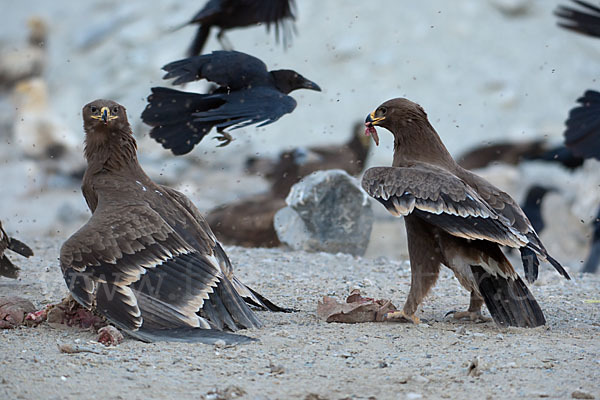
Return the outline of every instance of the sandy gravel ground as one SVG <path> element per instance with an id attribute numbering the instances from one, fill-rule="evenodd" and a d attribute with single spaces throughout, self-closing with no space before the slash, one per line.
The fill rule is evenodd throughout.
<path id="1" fill-rule="evenodd" d="M 0 399 L 24 398 L 75 399 L 79 398 L 130 399 L 168 398 L 329 399 L 508 398 L 568 398 L 585 395 L 600 397 L 600 304 L 592 302 L 599 299 L 600 276 L 575 276 L 572 282 L 566 282 L 546 265 L 538 282 L 531 290 L 542 306 L 548 321 L 547 327 L 532 329 L 499 329 L 492 323 L 477 324 L 444 320 L 446 311 L 465 308 L 469 298 L 446 269 L 418 315 L 427 322 L 418 326 L 387 323 L 372 323 L 349 325 L 324 323 L 316 317 L 316 303 L 324 295 L 343 297 L 356 286 L 369 296 L 392 299 L 397 306 L 401 306 L 408 291 L 410 274 L 407 260 L 355 258 L 347 255 L 313 254 L 277 250 L 226 248 L 243 280 L 276 302 L 300 310 L 291 314 L 259 313 L 266 327 L 243 333 L 261 339 L 256 343 L 224 348 L 202 345 L 160 343 L 146 344 L 130 339 L 116 347 L 108 348 L 94 342 L 95 333 L 72 329 L 54 329 L 48 326 L 0 331 Z M 21 280 L 0 279 L 0 293 L 27 297 L 40 306 L 60 300 L 66 291 L 56 260 L 60 240 L 33 242 L 36 257 L 20 264 L 23 268 Z M 79 344 L 97 349 L 99 353 L 62 354 L 56 344 Z M 468 365 L 478 357 L 478 376 L 467 376 Z"/>

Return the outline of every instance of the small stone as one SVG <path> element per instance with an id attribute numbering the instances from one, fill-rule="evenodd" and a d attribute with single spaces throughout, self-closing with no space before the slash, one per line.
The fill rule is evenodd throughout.
<path id="1" fill-rule="evenodd" d="M 491 0 L 492 5 L 502 13 L 507 16 L 513 17 L 526 15 L 531 12 L 533 5 L 534 5 L 532 0 Z"/>
<path id="2" fill-rule="evenodd" d="M 214 347 L 218 348 L 222 348 L 226 346 L 227 344 L 223 339 L 219 339 L 214 342 Z"/>
<path id="3" fill-rule="evenodd" d="M 285 368 L 281 365 L 277 365 L 270 363 L 269 368 L 271 374 L 275 375 L 279 375 L 284 373 L 285 372 Z"/>
<path id="4" fill-rule="evenodd" d="M 369 241 L 374 218 L 369 197 L 360 187 L 357 180 L 341 170 L 318 171 L 304 178 L 293 186 L 286 200 L 288 206 L 278 211 L 274 220 L 274 224 L 279 240 L 293 249 L 317 252 L 321 251 L 335 254 L 340 252 L 360 256 L 364 255 Z"/>
<path id="5" fill-rule="evenodd" d="M 225 389 L 214 389 L 210 391 L 205 395 L 200 397 L 203 399 L 210 400 L 231 400 L 242 397 L 246 395 L 246 391 L 244 389 L 237 386 L 230 386 Z"/>
<path id="6" fill-rule="evenodd" d="M 595 399 L 595 397 L 591 394 L 580 389 L 579 389 L 572 392 L 571 397 L 575 399 Z"/>
<path id="7" fill-rule="evenodd" d="M 410 392 L 406 394 L 406 399 L 409 400 L 413 400 L 420 399 L 424 396 L 422 394 L 413 392 Z"/>
<path id="8" fill-rule="evenodd" d="M 467 368 L 467 375 L 469 376 L 476 377 L 482 374 L 480 367 L 479 369 L 480 362 L 479 357 L 475 357 L 470 363 L 468 367 Z"/>

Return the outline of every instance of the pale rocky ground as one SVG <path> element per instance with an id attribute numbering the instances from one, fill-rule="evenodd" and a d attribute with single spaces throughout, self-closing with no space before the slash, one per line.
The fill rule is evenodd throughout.
<path id="1" fill-rule="evenodd" d="M 286 52 L 261 27 L 230 32 L 228 36 L 236 49 L 261 57 L 270 68 L 292 68 L 321 85 L 323 92 L 299 91 L 292 94 L 299 104 L 293 113 L 262 129 L 246 128 L 233 133 L 237 140 L 221 150 L 208 138 L 189 156 L 175 158 L 151 140 L 139 118 L 151 86 L 166 85 L 159 67 L 181 57 L 195 29 L 170 30 L 196 12 L 203 2 L 94 0 L 85 2 L 31 0 L 11 3 L 0 16 L 2 45 L 16 51 L 26 36 L 25 21 L 33 14 L 45 17 L 50 26 L 48 67 L 44 77 L 49 89 L 49 106 L 38 111 L 69 132 L 69 142 L 82 143 L 80 107 L 97 97 L 113 98 L 126 106 L 139 143 L 141 163 L 152 178 L 187 192 L 201 210 L 267 189 L 263 179 L 242 175 L 242 165 L 247 154 L 273 155 L 286 147 L 345 141 L 353 124 L 389 97 L 405 96 L 422 104 L 452 154 L 498 139 L 523 140 L 543 136 L 559 144 L 568 112 L 585 89 L 599 89 L 600 41 L 558 30 L 552 11 L 560 1 L 509 0 L 400 2 L 298 0 L 298 34 Z M 1 332 L 0 398 L 136 398 L 197 397 L 215 388 L 240 387 L 252 398 L 303 398 L 312 392 L 325 397 L 429 398 L 470 396 L 478 398 L 568 397 L 578 388 L 599 397 L 598 304 L 585 302 L 599 298 L 599 278 L 576 276 L 588 247 L 591 220 L 600 201 L 600 163 L 590 161 L 576 173 L 538 162 L 512 167 L 498 165 L 479 172 L 520 201 L 530 183 L 547 183 L 562 189 L 548 196 L 543 206 L 547 226 L 541 237 L 551 254 L 565 264 L 576 279 L 566 283 L 546 267 L 539 284 L 531 288 L 547 315 L 549 329 L 501 331 L 491 324 L 443 322 L 444 313 L 458 305 L 465 307 L 467 298 L 454 279 L 443 278 L 424 306 L 423 316 L 432 322 L 418 327 L 391 324 L 329 325 L 315 319 L 316 301 L 325 294 L 346 295 L 352 287 L 361 285 L 368 296 L 390 298 L 400 307 L 407 293 L 409 280 L 404 226 L 377 204 L 373 204 L 376 222 L 365 258 L 268 250 L 228 249 L 243 279 L 277 301 L 303 311 L 289 315 L 263 315 L 267 328 L 247 334 L 262 338 L 260 343 L 228 349 L 168 344 L 145 345 L 130 340 L 101 354 L 59 355 L 55 343 L 93 340 L 92 333 L 56 331 L 46 327 Z M 76 181 L 43 172 L 49 165 L 27 159 L 17 144 L 28 123 L 19 119 L 11 93 L 0 93 L 0 218 L 9 232 L 31 244 L 37 256 L 20 264 L 25 268 L 21 281 L 0 280 L 0 294 L 20 294 L 40 305 L 60 300 L 65 293 L 57 262 L 59 245 L 90 217 Z M 373 150 L 370 165 L 387 165 L 391 159 L 391 135 L 381 132 L 382 145 Z M 478 378 L 466 377 L 466 365 L 478 355 L 484 370 Z M 82 160 L 79 147 L 59 167 L 68 170 Z M 284 367 L 284 374 L 271 374 L 269 364 Z M 220 48 L 218 42 L 211 38 L 206 51 Z M 512 4 L 523 12 L 500 11 Z"/>
<path id="2" fill-rule="evenodd" d="M 96 334 L 74 329 L 54 329 L 47 326 L 0 331 L 0 398 L 97 399 L 211 398 L 208 392 L 235 387 L 245 391 L 244 399 L 419 399 L 457 398 L 500 399 L 570 398 L 576 390 L 600 398 L 600 307 L 598 294 L 600 276 L 576 276 L 567 282 L 545 265 L 538 283 L 530 288 L 544 310 L 548 322 L 547 327 L 532 329 L 499 329 L 492 323 L 479 324 L 444 320 L 447 311 L 466 308 L 469 297 L 446 268 L 418 315 L 427 322 L 417 326 L 391 323 L 331 324 L 320 321 L 316 316 L 317 301 L 325 294 L 341 299 L 357 286 L 365 295 L 391 299 L 399 307 L 407 296 L 410 272 L 407 261 L 378 258 L 356 258 L 351 256 L 258 249 L 226 248 L 242 280 L 276 302 L 300 310 L 291 314 L 259 313 L 266 327 L 242 333 L 258 338 L 260 342 L 226 348 L 203 345 L 158 343 L 146 344 L 130 339 L 115 347 L 108 348 L 93 342 Z M 66 290 L 55 259 L 61 240 L 46 240 L 32 242 L 36 257 L 19 263 L 23 268 L 20 281 L 0 280 L 0 293 L 28 297 L 39 307 L 62 298 Z M 58 351 L 57 344 L 76 344 L 92 348 L 100 353 L 63 354 Z M 468 364 L 479 357 L 480 376 L 467 376 Z"/>

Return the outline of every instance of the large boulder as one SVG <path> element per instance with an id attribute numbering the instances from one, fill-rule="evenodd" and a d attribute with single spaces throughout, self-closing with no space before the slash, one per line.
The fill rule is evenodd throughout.
<path id="1" fill-rule="evenodd" d="M 361 189 L 357 180 L 349 175 L 344 170 L 337 170 L 318 171 L 304 178 L 293 186 L 286 200 L 288 206 L 278 211 L 275 216 L 274 225 L 280 241 L 295 250 L 318 251 L 333 253 L 341 252 L 356 255 L 363 255 L 368 245 L 374 218 L 368 195 Z"/>

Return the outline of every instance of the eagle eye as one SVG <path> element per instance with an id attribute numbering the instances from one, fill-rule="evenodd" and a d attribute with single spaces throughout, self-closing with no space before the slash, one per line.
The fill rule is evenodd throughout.
<path id="1" fill-rule="evenodd" d="M 118 106 L 114 106 L 112 110 L 113 115 L 114 114 L 117 114 L 119 112 L 119 108 Z"/>
<path id="2" fill-rule="evenodd" d="M 98 110 L 98 108 L 97 107 L 92 105 L 90 108 L 90 110 L 92 113 L 96 113 Z"/>
<path id="3" fill-rule="evenodd" d="M 387 111 L 387 108 L 385 107 L 380 107 L 378 111 L 378 114 L 383 115 L 385 115 Z"/>

